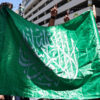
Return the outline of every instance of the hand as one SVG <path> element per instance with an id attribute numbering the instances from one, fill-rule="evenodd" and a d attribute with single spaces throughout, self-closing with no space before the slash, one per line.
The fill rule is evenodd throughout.
<path id="1" fill-rule="evenodd" d="M 11 10 L 13 8 L 13 4 L 9 3 L 9 5 L 8 5 Z"/>
<path id="2" fill-rule="evenodd" d="M 4 98 L 5 100 L 4 95 L 0 95 L 0 100 L 4 100 Z"/>
<path id="3" fill-rule="evenodd" d="M 66 15 L 64 17 L 64 22 L 66 22 L 70 20 L 68 12 L 66 12 Z"/>
<path id="4" fill-rule="evenodd" d="M 93 12 L 95 19 L 96 17 L 96 9 L 94 4 L 93 6 Z"/>
<path id="5" fill-rule="evenodd" d="M 57 3 L 51 10 L 51 16 L 56 17 L 57 15 Z"/>

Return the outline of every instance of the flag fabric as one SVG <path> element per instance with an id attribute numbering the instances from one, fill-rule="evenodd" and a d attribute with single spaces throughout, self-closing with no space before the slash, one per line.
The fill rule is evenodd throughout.
<path id="1" fill-rule="evenodd" d="M 18 15 L 9 9 L 5 7 L 3 7 L 0 11 L 0 94 L 11 95 L 13 95 L 25 97 L 44 98 L 55 99 L 85 99 L 100 98 L 100 38 L 92 11 L 88 11 L 73 19 L 63 24 L 55 26 L 47 27 L 40 26 L 27 21 L 27 20 Z"/>

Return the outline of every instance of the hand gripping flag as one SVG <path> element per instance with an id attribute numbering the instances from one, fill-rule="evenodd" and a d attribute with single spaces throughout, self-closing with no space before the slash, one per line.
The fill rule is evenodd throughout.
<path id="1" fill-rule="evenodd" d="M 65 23 L 60 25 L 49 27 L 45 27 L 34 24 L 24 19 L 9 9 L 5 7 L 3 7 L 0 11 L 0 94 L 10 95 L 14 95 L 28 97 L 40 98 L 59 99 L 85 99 L 100 98 L 100 39 L 95 21 L 92 11 L 88 11 L 84 13 L 76 18 Z"/>

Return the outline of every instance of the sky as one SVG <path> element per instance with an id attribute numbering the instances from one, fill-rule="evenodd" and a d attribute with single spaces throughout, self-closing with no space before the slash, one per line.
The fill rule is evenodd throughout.
<path id="1" fill-rule="evenodd" d="M 23 0 L 0 0 L 0 3 L 5 2 L 9 2 L 13 4 L 13 10 L 17 10 L 19 5 L 22 1 Z"/>

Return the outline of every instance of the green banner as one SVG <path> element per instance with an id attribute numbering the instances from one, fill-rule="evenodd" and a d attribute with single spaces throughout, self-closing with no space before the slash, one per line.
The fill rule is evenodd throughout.
<path id="1" fill-rule="evenodd" d="M 13 95 L 28 97 L 40 98 L 59 99 L 85 99 L 100 98 L 100 38 L 92 11 L 88 11 L 84 13 L 76 18 L 65 23 L 60 25 L 49 27 L 45 27 L 37 25 L 27 21 L 27 20 L 16 14 L 12 11 L 9 9 L 4 7 L 0 11 L 0 94 Z"/>

